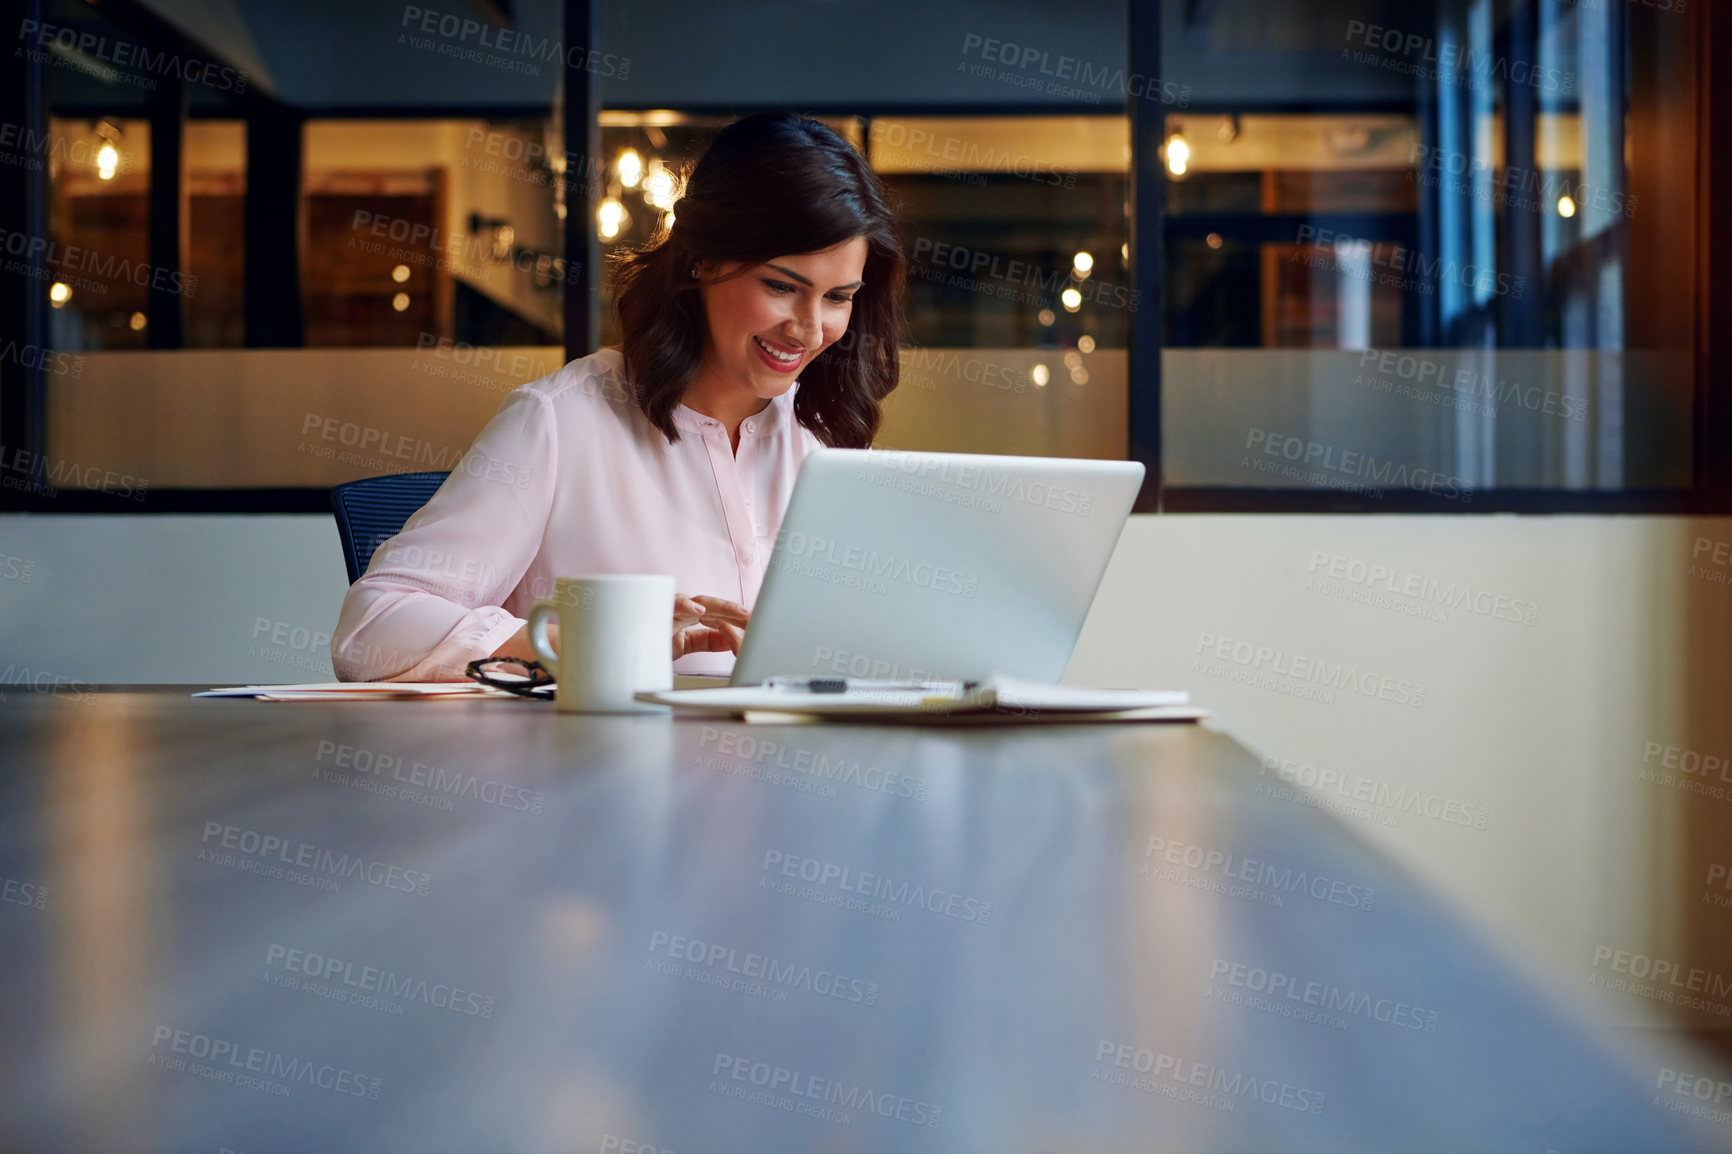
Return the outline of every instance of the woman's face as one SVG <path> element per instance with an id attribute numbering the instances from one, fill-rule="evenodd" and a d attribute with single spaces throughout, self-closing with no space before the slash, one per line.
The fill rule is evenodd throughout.
<path id="1" fill-rule="evenodd" d="M 847 331 L 854 295 L 860 287 L 868 250 L 865 237 L 857 237 L 828 249 L 773 259 L 749 268 L 738 262 L 700 266 L 701 288 L 708 328 L 701 373 L 770 401 L 788 390 L 803 368 Z"/>

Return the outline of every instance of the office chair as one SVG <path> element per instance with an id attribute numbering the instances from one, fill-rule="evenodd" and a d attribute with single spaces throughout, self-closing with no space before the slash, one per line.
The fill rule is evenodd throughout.
<path id="1" fill-rule="evenodd" d="M 356 480 L 331 489 L 331 502 L 338 528 L 351 584 L 367 569 L 378 546 L 399 532 L 411 515 L 427 502 L 450 474 L 446 472 L 418 472 L 386 475 Z"/>

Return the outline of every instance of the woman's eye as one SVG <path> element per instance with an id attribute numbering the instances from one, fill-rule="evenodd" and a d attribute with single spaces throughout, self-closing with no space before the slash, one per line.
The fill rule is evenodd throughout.
<path id="1" fill-rule="evenodd" d="M 850 294 L 834 294 L 830 294 L 829 299 L 838 304 L 851 304 L 854 297 Z"/>
<path id="2" fill-rule="evenodd" d="M 791 293 L 796 291 L 794 286 L 785 282 L 766 280 L 763 282 L 769 287 L 771 291 L 780 294 Z"/>

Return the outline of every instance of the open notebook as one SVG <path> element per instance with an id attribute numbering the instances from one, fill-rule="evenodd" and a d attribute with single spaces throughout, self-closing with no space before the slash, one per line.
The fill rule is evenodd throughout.
<path id="1" fill-rule="evenodd" d="M 680 712 L 714 715 L 744 715 L 750 721 L 891 720 L 971 724 L 1107 721 L 1194 721 L 1206 716 L 1208 711 L 1191 706 L 1187 692 L 1125 689 L 1091 689 L 1043 683 L 996 675 L 966 692 L 939 693 L 918 689 L 866 689 L 835 693 L 817 693 L 753 686 L 646 692 L 635 695 L 641 701 L 667 705 Z"/>

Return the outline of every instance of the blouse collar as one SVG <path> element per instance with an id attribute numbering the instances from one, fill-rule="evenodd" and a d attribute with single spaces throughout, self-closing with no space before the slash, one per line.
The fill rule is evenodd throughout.
<path id="1" fill-rule="evenodd" d="M 787 391 L 775 398 L 761 411 L 745 419 L 740 426 L 741 438 L 769 436 L 794 422 L 793 405 L 798 386 L 796 381 Z M 681 403 L 673 409 L 673 418 L 677 427 L 701 434 L 726 427 L 721 421 L 698 412 Z"/>
<path id="2" fill-rule="evenodd" d="M 743 421 L 740 430 L 742 438 L 768 436 L 795 424 L 794 399 L 800 384 L 797 380 L 787 391 L 773 399 L 764 409 Z M 672 418 L 677 428 L 702 435 L 710 431 L 723 428 L 722 422 L 679 403 L 672 409 Z M 617 349 L 600 350 L 607 355 L 608 366 L 624 380 L 623 357 Z"/>

